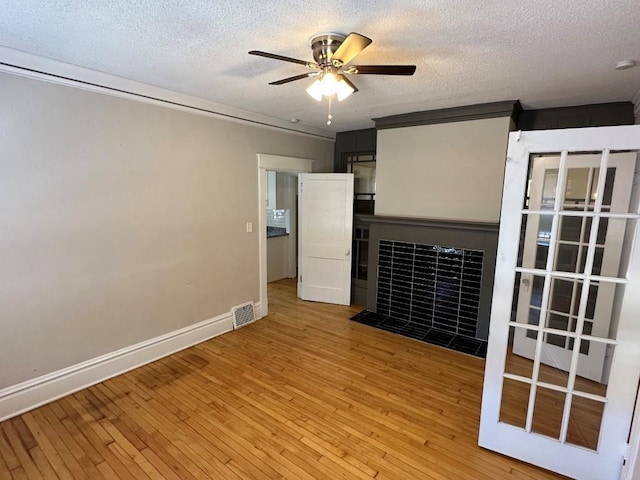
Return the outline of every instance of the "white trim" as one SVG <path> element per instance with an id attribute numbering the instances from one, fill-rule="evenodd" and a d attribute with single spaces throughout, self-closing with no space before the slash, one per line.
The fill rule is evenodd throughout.
<path id="1" fill-rule="evenodd" d="M 308 159 L 267 154 L 257 154 L 258 164 L 258 168 L 273 171 L 291 173 L 307 173 L 311 171 L 314 160 Z"/>
<path id="2" fill-rule="evenodd" d="M 631 99 L 634 105 L 635 124 L 640 124 L 640 89 L 638 89 L 638 91 L 633 95 L 632 99 Z"/>
<path id="3" fill-rule="evenodd" d="M 306 173 L 312 171 L 313 160 L 257 153 L 258 181 L 258 202 L 259 220 L 258 224 L 259 232 L 259 262 L 260 296 L 259 307 L 256 308 L 256 315 L 257 319 L 262 318 L 268 314 L 267 283 L 267 250 L 266 227 L 266 200 L 267 170 L 272 171 L 291 173 Z"/>
<path id="4" fill-rule="evenodd" d="M 640 480 L 640 464 L 639 460 L 640 448 L 640 395 L 637 395 L 636 400 L 634 417 L 632 422 L 631 431 L 629 442 L 622 471 L 621 480 Z"/>
<path id="5" fill-rule="evenodd" d="M 198 323 L 121 349 L 69 367 L 0 390 L 0 422 L 18 415 L 103 381 L 225 333 L 233 330 L 233 314 L 229 312 Z M 257 311 L 261 308 L 260 303 L 253 305 Z"/>
<path id="6" fill-rule="evenodd" d="M 158 87 L 74 65 L 34 55 L 6 47 L 0 46 L 0 72 L 2 72 L 85 90 L 198 114 L 270 129 L 285 130 L 292 133 L 335 141 L 335 133 L 322 129 L 302 124 L 293 124 L 289 121 L 240 109 Z"/>
<path id="7" fill-rule="evenodd" d="M 621 126 L 596 127 L 569 129 L 545 130 L 520 132 L 512 132 L 509 137 L 511 142 L 512 134 L 516 140 L 520 135 L 524 140 L 517 148 L 524 149 L 528 152 L 533 152 L 537 154 L 550 153 L 557 153 L 565 150 L 575 152 L 601 152 L 606 149 L 613 151 L 638 150 L 638 136 L 639 130 L 638 125 L 625 125 Z M 516 152 L 515 146 L 512 153 L 508 151 L 507 155 L 509 156 Z M 614 144 L 615 148 L 609 148 Z M 521 145 L 526 142 L 526 146 Z"/>

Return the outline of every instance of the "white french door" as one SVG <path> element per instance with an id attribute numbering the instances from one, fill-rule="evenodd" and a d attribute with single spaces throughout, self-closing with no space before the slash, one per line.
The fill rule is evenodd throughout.
<path id="1" fill-rule="evenodd" d="M 559 218 L 552 271 L 580 274 L 584 272 L 589 243 L 592 218 L 596 202 L 601 159 L 601 155 L 572 155 L 567 165 L 566 179 L 561 208 L 564 215 Z M 546 323 L 549 328 L 574 333 L 578 320 L 578 313 L 583 282 L 580 278 L 565 277 L 551 278 L 549 289 L 548 313 Z M 631 153 L 613 153 L 609 157 L 600 213 L 624 211 L 628 208 L 631 194 L 636 154 Z M 555 204 L 560 156 L 538 156 L 532 163 L 526 204 L 530 211 L 553 210 Z M 622 225 L 603 216 L 600 221 L 595 243 L 595 251 L 591 274 L 613 278 L 618 275 L 624 236 Z M 583 333 L 600 337 L 608 336 L 616 284 L 592 281 L 589 288 L 583 328 Z M 521 266 L 545 271 L 549 251 L 552 215 L 527 216 Z M 521 272 L 516 322 L 538 324 L 541 313 L 541 304 L 545 276 Z M 543 337 L 540 361 L 565 372 L 569 372 L 573 351 L 574 338 L 550 333 Z M 581 346 L 578 363 L 578 376 L 606 384 L 605 356 L 611 351 L 607 344 L 600 343 Z M 534 358 L 537 345 L 536 332 L 517 328 L 514 332 L 513 353 L 530 359 Z"/>
<path id="2" fill-rule="evenodd" d="M 329 303 L 349 305 L 351 292 L 351 257 L 353 214 L 353 196 L 354 174 L 337 174 L 304 173 L 298 175 L 299 207 L 299 252 L 298 295 L 301 299 Z"/>
<path id="3" fill-rule="evenodd" d="M 481 416 L 479 445 L 578 479 L 590 480 L 619 479 L 621 474 L 640 371 L 640 242 L 638 238 L 638 195 L 632 188 L 640 140 L 640 126 L 628 126 L 511 133 L 506 166 L 497 260 Z"/>

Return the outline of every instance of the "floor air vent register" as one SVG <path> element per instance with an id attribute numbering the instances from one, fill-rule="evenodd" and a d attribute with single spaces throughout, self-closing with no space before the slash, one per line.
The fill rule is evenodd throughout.
<path id="1" fill-rule="evenodd" d="M 253 304 L 252 302 L 248 302 L 232 308 L 233 318 L 233 326 L 234 330 L 242 327 L 254 322 L 256 321 Z"/>

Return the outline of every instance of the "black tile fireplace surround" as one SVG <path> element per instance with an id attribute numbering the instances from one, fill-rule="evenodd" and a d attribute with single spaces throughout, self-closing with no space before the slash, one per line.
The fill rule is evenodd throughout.
<path id="1" fill-rule="evenodd" d="M 376 308 L 377 313 L 426 327 L 434 327 L 443 331 L 475 338 L 478 322 L 479 304 L 484 252 L 480 250 L 458 249 L 452 247 L 385 240 L 379 240 L 379 255 Z"/>
<path id="2" fill-rule="evenodd" d="M 355 316 L 354 320 L 420 340 L 483 357 L 486 351 L 498 232 L 498 223 L 489 223 L 374 216 L 367 216 L 365 220 L 371 224 L 369 251 L 369 277 L 366 310 Z"/>

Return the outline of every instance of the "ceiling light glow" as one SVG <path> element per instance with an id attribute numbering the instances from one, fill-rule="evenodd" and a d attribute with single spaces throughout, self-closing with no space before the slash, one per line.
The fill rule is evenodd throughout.
<path id="1" fill-rule="evenodd" d="M 321 101 L 323 97 L 332 97 L 333 95 L 337 95 L 338 101 L 342 101 L 354 92 L 354 88 L 346 81 L 342 75 L 337 75 L 330 71 L 328 71 L 323 73 L 320 79 L 315 80 L 311 86 L 306 89 L 307 93 L 317 101 Z"/>

